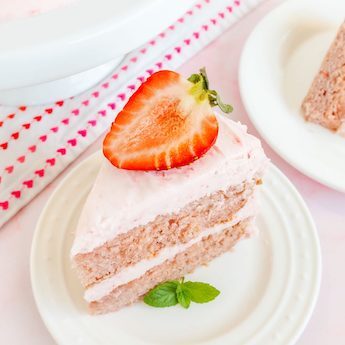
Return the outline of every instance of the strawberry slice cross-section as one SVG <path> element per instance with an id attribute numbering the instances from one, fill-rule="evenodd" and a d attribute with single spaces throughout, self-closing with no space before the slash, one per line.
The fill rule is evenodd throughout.
<path id="1" fill-rule="evenodd" d="M 104 140 L 103 151 L 106 158 L 116 167 L 131 170 L 164 170 L 183 166 L 191 163 L 205 154 L 212 146 L 216 140 L 218 132 L 218 122 L 211 107 L 218 105 L 223 111 L 228 112 L 232 110 L 231 106 L 223 104 L 215 90 L 210 90 L 205 70 L 201 69 L 199 74 L 194 74 L 187 80 L 176 72 L 165 70 L 157 72 L 147 79 L 132 96 L 121 112 L 117 116 Z"/>

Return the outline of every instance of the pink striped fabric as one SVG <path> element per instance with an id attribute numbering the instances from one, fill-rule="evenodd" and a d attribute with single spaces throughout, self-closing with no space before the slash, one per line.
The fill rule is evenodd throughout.
<path id="1" fill-rule="evenodd" d="M 105 131 L 128 98 L 148 76 L 160 69 L 175 69 L 218 36 L 255 6 L 261 0 L 202 0 L 156 37 L 128 55 L 112 75 L 91 90 L 71 99 L 61 100 L 47 106 L 21 106 L 17 108 L 0 106 L 0 227 L 22 207 L 26 204 L 62 171 L 70 163 Z"/>

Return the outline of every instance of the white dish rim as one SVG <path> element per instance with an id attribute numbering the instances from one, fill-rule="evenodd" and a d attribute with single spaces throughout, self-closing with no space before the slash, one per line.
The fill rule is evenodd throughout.
<path id="1" fill-rule="evenodd" d="M 320 244 L 316 227 L 310 212 L 302 197 L 296 188 L 291 182 L 274 164 L 270 163 L 270 168 L 274 169 L 277 174 L 283 179 L 285 184 L 287 184 L 299 203 L 302 207 L 309 224 L 313 230 L 313 234 L 316 246 L 315 248 L 318 254 L 315 264 L 317 268 L 317 275 L 311 296 L 311 301 L 307 308 L 308 308 L 308 313 L 304 315 L 303 322 L 299 324 L 299 325 L 293 339 L 291 339 L 291 344 L 296 342 L 300 338 L 308 323 L 315 308 L 319 296 L 322 273 L 322 260 Z M 43 210 L 37 223 L 36 228 L 32 242 L 30 257 L 30 276 L 34 299 L 42 320 L 48 330 L 58 344 L 60 339 L 56 336 L 56 331 L 43 316 L 44 314 L 41 302 L 37 294 L 37 289 L 35 281 L 35 268 L 34 263 L 35 249 L 35 245 L 37 241 L 38 233 L 37 229 L 39 229 L 44 219 L 44 215 L 49 208 L 51 203 L 69 178 L 79 169 L 81 169 L 84 164 L 88 164 L 92 157 L 100 154 L 99 150 L 85 159 L 72 169 L 60 182 L 51 195 Z"/>

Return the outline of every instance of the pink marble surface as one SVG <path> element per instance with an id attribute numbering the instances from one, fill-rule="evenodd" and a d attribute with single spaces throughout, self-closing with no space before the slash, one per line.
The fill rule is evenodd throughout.
<path id="1" fill-rule="evenodd" d="M 323 259 L 323 275 L 319 299 L 312 317 L 298 343 L 304 345 L 345 344 L 345 271 L 344 267 L 345 259 L 345 195 L 330 189 L 304 176 L 284 161 L 263 142 L 266 153 L 271 159 L 290 179 L 301 193 L 309 207 L 317 225 L 321 244 Z M 1 229 L 0 234 L 0 344 L 13 345 L 25 344 L 44 345 L 55 344 L 44 326 L 37 311 L 33 300 L 30 283 L 29 258 L 31 241 L 36 222 L 43 207 L 54 189 L 70 169 L 99 148 L 101 141 L 99 140 L 86 151 L 57 179 Z M 259 135 L 251 124 L 242 105 L 239 93 L 237 75 L 240 54 L 244 43 L 248 35 L 260 18 L 282 0 L 268 0 L 182 67 L 181 71 L 187 75 L 199 66 L 206 65 L 213 87 L 218 89 L 226 100 L 231 100 L 235 110 L 233 117 L 248 125 L 250 132 Z"/>

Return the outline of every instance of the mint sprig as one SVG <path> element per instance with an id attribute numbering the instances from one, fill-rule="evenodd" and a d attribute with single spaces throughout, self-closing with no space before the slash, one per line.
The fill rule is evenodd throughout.
<path id="1" fill-rule="evenodd" d="M 195 302 L 196 303 L 206 303 L 211 301 L 215 299 L 220 293 L 221 292 L 209 284 L 200 282 L 196 282 L 188 281 L 183 284 L 184 286 L 184 290 L 189 294 L 191 301 Z"/>
<path id="2" fill-rule="evenodd" d="M 215 299 L 221 292 L 210 284 L 199 282 L 194 282 L 190 281 L 184 282 L 184 277 L 179 281 L 168 281 L 158 285 L 147 293 L 144 297 L 144 302 L 153 307 L 160 307 L 158 308 L 174 306 L 179 303 L 184 308 L 188 309 L 191 302 L 200 303 L 206 303 Z"/>
<path id="3" fill-rule="evenodd" d="M 201 68 L 199 74 L 192 74 L 188 79 L 191 83 L 195 84 L 191 88 L 189 92 L 195 97 L 198 102 L 202 102 L 207 98 L 212 108 L 213 107 L 217 106 L 225 113 L 229 113 L 233 111 L 233 107 L 231 105 L 223 103 L 217 91 L 209 89 L 209 81 L 206 72 L 206 68 Z"/>
<path id="4" fill-rule="evenodd" d="M 177 305 L 178 301 L 176 293 L 176 290 L 179 285 L 179 281 L 168 281 L 157 286 L 146 294 L 144 298 L 144 302 L 149 305 L 155 307 L 167 307 Z"/>

